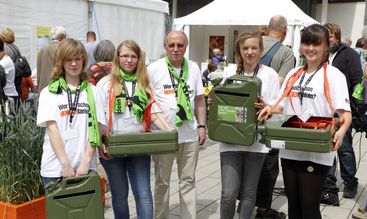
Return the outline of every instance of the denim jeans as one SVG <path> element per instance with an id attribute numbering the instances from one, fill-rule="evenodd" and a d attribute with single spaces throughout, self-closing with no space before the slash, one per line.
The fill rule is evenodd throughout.
<path id="1" fill-rule="evenodd" d="M 358 186 L 358 178 L 355 177 L 356 173 L 356 161 L 355 154 L 353 148 L 352 127 L 349 127 L 344 137 L 343 142 L 341 148 L 337 151 L 339 159 L 340 168 L 341 176 L 344 182 L 344 185 L 348 187 L 354 186 Z M 331 167 L 324 187 L 334 187 L 336 183 L 337 179 L 336 178 L 336 163 L 334 160 L 334 164 Z"/>
<path id="2" fill-rule="evenodd" d="M 128 202 L 129 186 L 129 180 L 134 196 L 136 205 L 137 219 L 153 219 L 153 206 L 150 182 L 150 165 L 151 157 L 149 156 L 136 156 L 116 158 L 109 160 L 105 160 L 99 159 L 107 174 L 111 189 L 113 211 L 116 219 L 126 219 L 130 218 Z"/>
<path id="3" fill-rule="evenodd" d="M 63 177 L 42 177 L 44 187 L 46 187 L 49 183 L 54 182 L 58 182 L 63 179 L 61 178 Z"/>
<path id="4" fill-rule="evenodd" d="M 260 153 L 236 151 L 228 151 L 220 153 L 221 167 L 221 178 L 222 186 L 220 208 L 220 219 L 232 219 L 235 212 L 235 205 L 237 196 L 241 191 L 240 219 L 251 219 L 255 205 L 258 180 L 260 176 L 262 166 L 266 156 L 266 153 Z"/>

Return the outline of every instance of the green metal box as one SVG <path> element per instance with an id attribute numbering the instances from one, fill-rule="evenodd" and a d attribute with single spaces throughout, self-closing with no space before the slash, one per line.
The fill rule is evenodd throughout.
<path id="1" fill-rule="evenodd" d="M 256 136 L 256 123 L 257 121 L 255 105 L 258 97 L 261 96 L 261 79 L 255 77 L 235 75 L 226 79 L 224 84 L 213 89 L 211 96 L 212 102 L 209 109 L 208 134 L 209 138 L 216 141 L 234 144 L 249 146 L 253 144 Z"/>
<path id="2" fill-rule="evenodd" d="M 326 153 L 324 152 L 330 152 L 332 145 L 332 140 L 334 132 L 331 131 L 332 127 L 331 122 L 333 118 L 317 117 L 312 117 L 307 121 L 309 125 L 310 124 L 318 124 L 318 128 L 307 127 L 306 128 L 307 124 L 299 122 L 299 119 L 295 116 L 290 117 L 286 117 L 282 115 L 274 115 L 266 121 L 262 127 L 259 126 L 258 130 L 262 135 L 261 143 L 262 141 L 267 147 L 272 148 L 293 150 Z"/>
<path id="3" fill-rule="evenodd" d="M 177 131 L 154 131 L 150 132 L 135 133 L 115 134 L 109 134 L 108 139 L 108 151 L 110 155 L 115 157 L 122 156 L 132 155 L 147 154 L 152 154 L 173 153 L 178 150 L 178 135 Z"/>
<path id="4" fill-rule="evenodd" d="M 100 178 L 96 171 L 90 171 L 89 175 L 68 178 L 64 179 L 59 183 L 51 183 L 46 186 L 46 208 L 47 218 L 54 219 L 104 219 L 104 211 L 102 201 Z"/>

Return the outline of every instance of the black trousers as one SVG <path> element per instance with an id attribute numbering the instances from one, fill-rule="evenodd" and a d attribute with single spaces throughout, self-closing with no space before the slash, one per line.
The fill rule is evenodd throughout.
<path id="1" fill-rule="evenodd" d="M 260 208 L 267 208 L 267 209 L 271 208 L 273 191 L 279 172 L 279 156 L 278 158 L 279 150 L 277 149 L 273 149 L 271 150 L 270 150 L 265 159 L 262 169 L 258 184 L 257 191 L 256 206 Z"/>

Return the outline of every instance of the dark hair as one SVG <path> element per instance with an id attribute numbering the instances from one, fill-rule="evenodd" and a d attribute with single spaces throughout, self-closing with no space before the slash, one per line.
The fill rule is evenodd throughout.
<path id="1" fill-rule="evenodd" d="M 4 42 L 1 36 L 0 39 L 0 50 L 1 52 L 4 51 Z"/>
<path id="2" fill-rule="evenodd" d="M 213 63 L 208 63 L 207 70 L 208 68 L 209 72 L 212 72 L 216 70 L 217 69 L 217 65 Z"/>
<path id="3" fill-rule="evenodd" d="M 313 24 L 303 29 L 301 36 L 301 44 L 311 45 L 310 44 L 316 45 L 320 45 L 325 42 L 325 56 L 323 62 L 325 62 L 328 60 L 329 56 L 330 41 L 329 40 L 329 32 L 324 26 L 317 24 Z"/>
<path id="4" fill-rule="evenodd" d="M 93 37 L 95 41 L 96 39 L 96 35 L 94 31 L 88 31 L 86 35 L 86 37 Z"/>
<path id="5" fill-rule="evenodd" d="M 357 48 L 362 48 L 364 43 L 363 42 L 363 38 L 359 38 L 356 43 L 355 46 Z"/>

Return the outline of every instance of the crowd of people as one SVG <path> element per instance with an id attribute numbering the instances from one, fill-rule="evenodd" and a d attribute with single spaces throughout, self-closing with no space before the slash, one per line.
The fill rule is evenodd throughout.
<path id="1" fill-rule="evenodd" d="M 96 41 L 96 34 L 90 30 L 86 35 L 86 43 L 67 37 L 65 28 L 57 26 L 51 28 L 52 42 L 39 51 L 37 61 L 37 78 L 35 84 L 30 76 L 16 74 L 16 63 L 21 50 L 15 45 L 15 33 L 7 27 L 0 34 L 0 98 L 1 104 L 10 99 L 15 103 L 38 100 L 37 125 L 46 129 L 41 166 L 41 175 L 45 185 L 69 177 L 84 175 L 90 170 L 96 170 L 98 158 L 106 172 L 111 189 L 114 218 L 129 218 L 128 192 L 130 186 L 135 199 L 137 218 L 169 218 L 169 198 L 172 167 L 175 159 L 177 166 L 181 218 L 196 218 L 196 179 L 195 174 L 199 153 L 199 148 L 206 140 L 206 106 L 203 83 L 210 81 L 210 74 L 227 61 L 219 48 L 214 49 L 207 70 L 202 74 L 196 63 L 184 57 L 189 42 L 185 33 L 178 31 L 168 32 L 164 38 L 165 56 L 147 66 L 143 49 L 134 40 L 124 40 L 117 47 L 109 40 Z M 226 68 L 226 78 L 235 75 L 255 76 L 262 81 L 261 97 L 254 107 L 258 109 L 258 121 L 265 121 L 272 114 L 296 115 L 300 117 L 305 114 L 324 117 L 338 116 L 343 122 L 332 138 L 332 147 L 330 153 L 320 153 L 268 148 L 257 139 L 251 146 L 241 146 L 219 142 L 221 178 L 220 217 L 229 219 L 235 216 L 237 199 L 239 218 L 251 218 L 256 205 L 256 218 L 286 218 L 286 213 L 272 209 L 272 196 L 279 169 L 279 156 L 281 163 L 285 191 L 288 201 L 288 218 L 293 219 L 321 219 L 320 203 L 339 206 L 338 189 L 336 185 L 336 154 L 339 158 L 340 170 L 344 185 L 343 198 L 354 198 L 357 192 L 356 161 L 352 141 L 352 111 L 356 107 L 352 95 L 354 87 L 361 81 L 365 66 L 367 43 L 367 26 L 354 49 L 342 42 L 340 26 L 332 23 L 310 25 L 302 30 L 300 52 L 306 64 L 295 67 L 295 58 L 291 49 L 282 45 L 287 33 L 287 21 L 281 14 L 272 17 L 265 31 L 260 32 L 242 32 L 234 44 L 236 64 Z M 178 152 L 169 154 L 111 157 L 107 152 L 108 144 L 104 140 L 109 133 L 122 134 L 132 132 L 141 132 L 143 112 L 152 102 L 152 122 L 159 130 L 178 131 Z M 354 218 L 367 218 L 367 207 L 354 214 Z M 151 161 L 154 165 L 154 188 L 152 194 L 150 181 Z M 282 95 L 284 100 L 276 102 Z M 324 89 L 326 83 L 329 89 Z"/>

